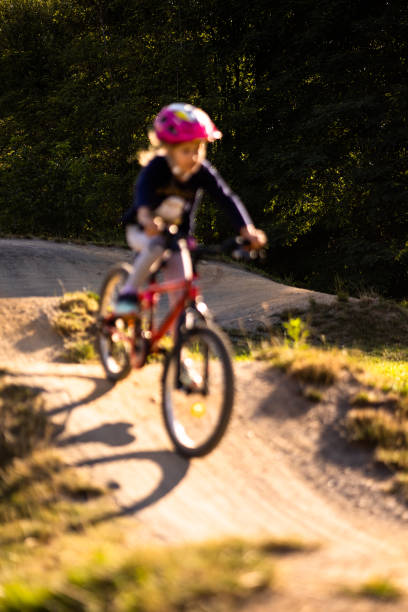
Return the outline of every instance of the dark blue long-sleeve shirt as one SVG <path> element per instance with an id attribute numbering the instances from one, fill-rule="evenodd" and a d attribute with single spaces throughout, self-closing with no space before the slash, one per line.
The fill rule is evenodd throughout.
<path id="1" fill-rule="evenodd" d="M 228 212 L 234 231 L 239 231 L 243 226 L 253 223 L 245 207 L 240 199 L 228 186 L 216 170 L 207 160 L 203 161 L 199 169 L 185 182 L 179 180 L 173 174 L 167 161 L 166 157 L 160 155 L 153 158 L 138 176 L 135 186 L 132 206 L 124 215 L 123 220 L 125 224 L 137 223 L 137 210 L 144 205 L 153 211 L 160 205 L 163 200 L 170 196 L 177 196 L 185 199 L 185 206 L 180 227 L 182 231 L 188 233 L 192 228 L 195 212 L 200 200 L 203 191 L 207 192 L 221 208 Z"/>

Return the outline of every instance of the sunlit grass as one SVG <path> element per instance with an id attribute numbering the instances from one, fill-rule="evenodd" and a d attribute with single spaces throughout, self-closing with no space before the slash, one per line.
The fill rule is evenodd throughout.
<path id="1" fill-rule="evenodd" d="M 0 401 L 4 416 L 21 403 L 23 407 L 24 421 L 3 419 L 3 426 L 12 428 L 17 441 L 32 431 L 30 445 L 15 444 L 0 464 L 0 609 L 5 611 L 52 610 L 137 610 L 149 612 L 210 609 L 215 612 L 239 608 L 260 592 L 273 592 L 275 585 L 275 563 L 280 555 L 312 552 L 317 546 L 294 539 L 266 539 L 257 541 L 236 539 L 175 547 L 139 547 L 131 549 L 127 542 L 129 523 L 122 519 L 111 522 L 117 511 L 112 499 L 103 489 L 89 482 L 74 468 L 67 465 L 55 451 L 46 447 L 51 441 L 41 393 L 29 387 L 3 386 Z M 132 525 L 132 534 L 143 528 L 135 521 Z M 3 432 L 7 440 L 8 430 Z"/>
<path id="2" fill-rule="evenodd" d="M 39 567 L 47 563 L 47 555 L 41 552 L 42 547 L 49 548 L 63 534 L 81 531 L 110 508 L 111 501 L 102 488 L 85 480 L 77 471 L 67 465 L 55 451 L 50 448 L 55 430 L 47 415 L 44 396 L 40 389 L 18 384 L 3 384 L 0 389 L 0 579 L 4 578 L 14 568 L 20 569 L 27 563 Z"/>
<path id="3" fill-rule="evenodd" d="M 408 395 L 408 310 L 405 305 L 375 297 L 365 297 L 359 300 L 350 300 L 328 304 L 319 304 L 312 301 L 308 310 L 301 315 L 282 314 L 281 324 L 271 330 L 278 335 L 273 337 L 274 350 L 276 354 L 276 345 L 288 345 L 293 349 L 299 348 L 301 335 L 303 334 L 305 353 L 293 354 L 289 359 L 282 346 L 278 349 L 280 357 L 275 356 L 275 360 L 292 364 L 306 359 L 313 360 L 317 363 L 322 360 L 343 362 L 353 375 L 364 385 L 376 387 L 386 392 L 394 392 L 400 395 Z M 313 357 L 313 351 L 320 348 L 323 352 L 316 351 Z M 297 368 L 287 366 L 292 371 Z"/>
<path id="4" fill-rule="evenodd" d="M 39 389 L 17 384 L 0 384 L 0 471 L 16 458 L 25 457 L 38 448 L 46 446 L 50 439 L 52 428 L 46 416 L 44 399 Z"/>
<path id="5" fill-rule="evenodd" d="M 65 349 L 64 356 L 67 361 L 77 363 L 81 363 L 91 361 L 95 361 L 97 358 L 97 354 L 95 349 L 94 342 L 87 340 L 81 340 L 77 342 L 67 343 Z"/>
<path id="6" fill-rule="evenodd" d="M 346 353 L 333 349 L 331 351 L 310 347 L 304 345 L 300 347 L 284 345 L 269 344 L 265 343 L 263 347 L 256 353 L 257 359 L 267 360 L 272 366 L 280 369 L 292 377 L 306 384 L 325 385 L 331 385 L 340 379 L 348 364 Z"/>
<path id="7" fill-rule="evenodd" d="M 276 563 L 280 555 L 312 552 L 316 547 L 297 540 L 273 539 L 253 540 L 228 539 L 218 541 L 174 547 L 141 547 L 130 553 L 121 546 L 103 545 L 82 551 L 81 561 L 68 565 L 50 580 L 16 579 L 4 582 L 0 599 L 0 609 L 7 611 L 39 609 L 50 610 L 64 609 L 77 610 L 137 610 L 141 612 L 188 611 L 209 610 L 217 612 L 241 608 L 260 592 L 273 592 L 276 585 Z M 79 537 L 74 544 L 76 552 L 80 551 L 79 542 L 86 539 Z"/>
<path id="8" fill-rule="evenodd" d="M 256 357 L 265 360 L 273 367 L 279 369 L 299 383 L 299 390 L 305 398 L 312 402 L 321 402 L 324 398 L 324 389 L 343 383 L 342 390 L 343 399 L 348 402 L 349 409 L 342 422 L 349 440 L 354 443 L 363 443 L 372 449 L 375 461 L 386 465 L 395 472 L 390 490 L 408 502 L 408 312 L 404 307 L 380 300 L 366 299 L 359 302 L 347 302 L 321 307 L 313 303 L 303 322 L 298 316 L 283 323 L 281 331 L 255 351 Z M 308 324 L 312 325 L 312 333 L 308 333 Z M 390 336 L 390 344 L 385 343 Z M 332 343 L 326 342 L 329 336 Z"/>
<path id="9" fill-rule="evenodd" d="M 377 576 L 379 577 L 374 577 L 368 580 L 359 586 L 344 589 L 342 593 L 354 597 L 361 597 L 383 602 L 388 603 L 399 601 L 403 597 L 403 592 L 389 577 Z"/>
<path id="10" fill-rule="evenodd" d="M 63 356 L 67 361 L 79 363 L 83 362 L 96 360 L 97 356 L 95 348 L 95 337 L 96 331 L 95 318 L 99 305 L 99 299 L 98 295 L 92 292 L 78 292 L 66 293 L 60 300 L 56 314 L 53 321 L 53 325 L 57 332 L 63 337 L 64 345 L 64 351 Z"/>
<path id="11" fill-rule="evenodd" d="M 372 382 L 375 386 L 379 386 L 386 391 L 393 391 L 403 395 L 408 395 L 408 360 L 401 360 L 395 361 L 387 357 L 383 357 L 361 354 L 358 359 L 360 365 L 365 371 L 366 378 L 367 382 Z"/>

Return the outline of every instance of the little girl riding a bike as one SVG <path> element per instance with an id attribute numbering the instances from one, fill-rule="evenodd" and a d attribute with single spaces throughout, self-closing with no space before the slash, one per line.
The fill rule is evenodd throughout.
<path id="1" fill-rule="evenodd" d="M 115 310 L 118 315 L 133 314 L 138 308 L 138 291 L 162 257 L 166 247 L 162 232 L 166 224 L 175 224 L 186 237 L 192 234 L 195 216 L 203 191 L 207 192 L 228 214 L 234 231 L 248 241 L 250 249 L 259 249 L 267 242 L 263 231 L 256 229 L 245 207 L 238 196 L 234 194 L 216 170 L 206 159 L 206 144 L 223 136 L 204 111 L 189 104 L 174 103 L 161 109 L 154 122 L 154 128 L 149 136 L 153 148 L 140 157 L 141 164 L 145 166 L 139 175 L 135 186 L 132 206 L 123 217 L 126 228 L 126 235 L 129 246 L 139 253 L 132 270 L 120 293 Z M 166 280 L 184 278 L 184 268 L 181 254 L 175 250 L 166 264 L 164 271 Z"/>

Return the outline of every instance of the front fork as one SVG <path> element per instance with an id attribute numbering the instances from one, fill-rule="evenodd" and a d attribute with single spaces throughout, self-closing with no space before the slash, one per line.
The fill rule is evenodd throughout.
<path id="1" fill-rule="evenodd" d="M 180 375 L 181 349 L 183 334 L 197 327 L 206 327 L 212 320 L 212 314 L 200 295 L 185 309 L 179 320 L 177 328 L 177 334 L 175 342 L 175 350 L 177 350 L 177 370 L 176 368 L 177 387 L 181 389 Z M 209 365 L 209 354 L 208 346 L 205 346 L 203 357 L 204 355 L 203 382 L 201 392 L 203 395 L 207 395 L 208 391 Z"/>

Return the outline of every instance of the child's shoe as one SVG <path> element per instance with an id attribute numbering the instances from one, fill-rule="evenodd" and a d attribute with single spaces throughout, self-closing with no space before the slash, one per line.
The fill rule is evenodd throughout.
<path id="1" fill-rule="evenodd" d="M 139 302 L 138 295 L 133 292 L 125 292 L 119 296 L 115 306 L 115 314 L 120 315 L 125 315 L 136 314 L 139 310 Z"/>

